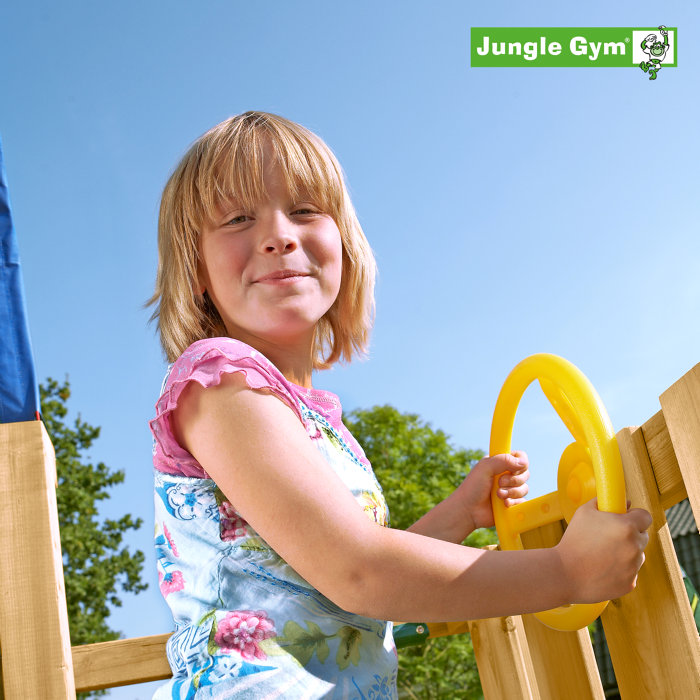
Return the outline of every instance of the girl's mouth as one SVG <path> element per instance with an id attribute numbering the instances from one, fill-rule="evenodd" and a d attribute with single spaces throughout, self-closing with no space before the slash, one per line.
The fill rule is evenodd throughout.
<path id="1" fill-rule="evenodd" d="M 299 271 L 295 270 L 285 269 L 283 270 L 278 270 L 267 274 L 257 279 L 256 282 L 261 283 L 292 283 L 309 276 L 309 273 Z"/>

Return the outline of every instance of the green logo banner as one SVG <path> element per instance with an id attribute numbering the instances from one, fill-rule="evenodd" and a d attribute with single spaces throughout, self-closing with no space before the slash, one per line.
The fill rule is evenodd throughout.
<path id="1" fill-rule="evenodd" d="M 677 67 L 677 28 L 661 26 L 655 27 L 582 27 L 574 28 L 552 27 L 509 27 L 471 27 L 471 67 L 639 67 L 654 77 L 660 68 Z"/>

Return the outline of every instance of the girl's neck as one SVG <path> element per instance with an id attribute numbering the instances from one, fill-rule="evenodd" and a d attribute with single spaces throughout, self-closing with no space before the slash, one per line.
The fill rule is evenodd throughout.
<path id="1" fill-rule="evenodd" d="M 313 358 L 313 342 L 308 340 L 292 343 L 278 343 L 258 337 L 240 337 L 237 333 L 237 338 L 259 351 L 272 362 L 287 380 L 292 383 L 305 388 L 312 388 Z"/>

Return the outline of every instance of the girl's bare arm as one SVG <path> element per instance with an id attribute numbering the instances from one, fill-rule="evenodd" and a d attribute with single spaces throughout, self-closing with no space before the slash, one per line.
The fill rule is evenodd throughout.
<path id="1" fill-rule="evenodd" d="M 589 506 L 583 516 L 572 521 L 562 542 L 556 548 L 515 552 L 491 552 L 470 548 L 411 532 L 384 528 L 370 521 L 345 485 L 321 457 L 292 410 L 275 396 L 247 389 L 241 374 L 226 375 L 218 386 L 205 389 L 193 381 L 182 394 L 172 423 L 180 443 L 194 456 L 232 502 L 235 508 L 298 573 L 343 609 L 380 619 L 462 620 L 536 611 L 571 602 L 591 602 L 619 596 L 631 590 L 642 559 L 650 517 L 643 510 L 621 515 L 601 513 Z M 577 526 L 579 518 L 586 527 Z"/>
<path id="2" fill-rule="evenodd" d="M 494 522 L 491 504 L 491 491 L 494 478 L 500 474 L 498 495 L 508 507 L 523 501 L 528 492 L 527 480 L 529 476 L 527 455 L 519 450 L 509 454 L 503 454 L 484 458 L 477 463 L 458 487 L 450 496 L 437 505 L 410 527 L 409 531 L 460 544 L 474 529 L 494 526 Z"/>

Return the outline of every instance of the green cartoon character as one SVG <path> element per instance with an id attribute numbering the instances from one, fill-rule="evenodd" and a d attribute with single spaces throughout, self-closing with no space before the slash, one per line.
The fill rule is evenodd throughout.
<path id="1" fill-rule="evenodd" d="M 660 25 L 659 30 L 663 38 L 663 42 L 659 40 L 656 34 L 650 32 L 641 43 L 642 50 L 649 56 L 649 60 L 640 62 L 640 68 L 645 72 L 650 74 L 649 80 L 655 80 L 662 63 L 666 56 L 669 48 L 668 36 L 668 32 L 664 25 Z"/>

